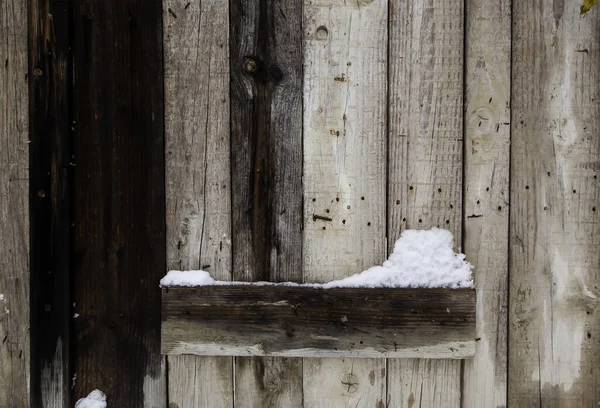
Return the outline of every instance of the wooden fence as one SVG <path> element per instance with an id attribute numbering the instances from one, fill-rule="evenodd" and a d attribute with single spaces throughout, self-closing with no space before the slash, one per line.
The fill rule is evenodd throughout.
<path id="1" fill-rule="evenodd" d="M 438 0 L 387 1 L 383 0 L 163 0 L 0 0 L 0 393 L 0 407 L 68 407 L 96 387 L 107 393 L 110 407 L 180 408 L 189 407 L 302 407 L 306 408 L 381 407 L 597 407 L 600 402 L 600 234 L 598 230 L 600 153 L 600 9 L 581 16 L 578 1 Z M 221 280 L 324 281 L 343 277 L 383 261 L 404 228 L 447 227 L 475 267 L 477 292 L 477 353 L 470 360 L 214 357 L 160 356 L 160 278 L 167 269 L 205 269 Z"/>

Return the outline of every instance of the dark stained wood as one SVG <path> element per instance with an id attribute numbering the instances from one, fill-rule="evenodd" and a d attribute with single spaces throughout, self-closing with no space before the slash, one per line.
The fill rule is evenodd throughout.
<path id="1" fill-rule="evenodd" d="M 85 0 L 73 2 L 74 37 L 74 158 L 76 166 L 74 180 L 74 284 L 76 308 L 74 370 L 77 374 L 73 396 L 78 399 L 97 387 L 108 395 L 110 407 L 165 407 L 167 401 L 163 359 L 160 355 L 160 294 L 158 283 L 166 268 L 165 245 L 162 28 L 162 8 L 159 0 Z"/>
<path id="2" fill-rule="evenodd" d="M 256 280 L 301 281 L 302 213 L 302 35 L 300 25 L 302 17 L 302 1 L 290 0 L 276 2 L 265 0 L 232 0 L 230 4 L 231 126 L 232 154 L 233 267 L 235 280 L 252 281 Z"/>
<path id="3" fill-rule="evenodd" d="M 267 280 L 272 281 L 302 281 L 302 46 L 302 0 L 230 0 L 230 61 L 231 153 L 232 231 L 233 279 L 243 281 Z M 302 405 L 302 375 L 301 362 L 284 359 L 277 359 L 244 361 L 237 358 L 236 373 L 236 405 L 240 408 L 255 406 L 272 407 L 284 406 L 294 407 Z M 274 389 L 267 382 L 271 377 L 288 378 L 281 387 Z"/>
<path id="4" fill-rule="evenodd" d="M 31 406 L 71 407 L 69 396 L 71 379 L 69 330 L 72 312 L 69 281 L 70 268 L 70 178 L 72 171 L 70 164 L 71 144 L 69 109 L 70 109 L 69 3 L 64 1 L 30 0 L 28 5 L 29 35 L 29 69 L 24 75 L 29 80 L 30 180 L 30 200 L 31 250 L 30 254 L 31 290 Z"/>
<path id="5" fill-rule="evenodd" d="M 460 358 L 472 355 L 475 341 L 475 290 L 461 289 L 394 289 L 347 288 L 323 289 L 304 287 L 246 285 L 192 287 L 188 288 L 162 288 L 162 352 L 166 354 L 308 356 L 401 357 L 411 356 Z"/>

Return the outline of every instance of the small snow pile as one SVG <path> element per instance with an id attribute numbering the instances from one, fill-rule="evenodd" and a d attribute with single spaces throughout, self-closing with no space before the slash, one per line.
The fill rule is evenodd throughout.
<path id="1" fill-rule="evenodd" d="M 78 400 L 75 405 L 75 408 L 107 408 L 106 395 L 101 391 L 97 389 L 93 391 L 86 397 Z"/>
<path id="2" fill-rule="evenodd" d="M 169 271 L 166 276 L 161 279 L 160 284 L 162 286 L 205 286 L 217 284 L 217 283 L 208 272 L 200 270 L 195 271 Z"/>
<path id="3" fill-rule="evenodd" d="M 453 249 L 453 234 L 447 230 L 434 228 L 430 230 L 406 230 L 396 242 L 393 252 L 387 261 L 381 266 L 374 266 L 365 271 L 343 279 L 321 284 L 304 284 L 300 285 L 289 282 L 279 283 L 279 285 L 318 287 L 323 289 L 345 287 L 369 287 L 374 288 L 385 287 L 430 288 L 473 288 L 472 267 L 465 259 L 465 255 L 455 253 Z M 170 271 L 160 282 L 160 286 L 198 286 L 242 284 L 251 284 L 247 282 L 215 281 L 207 271 Z M 252 284 L 275 285 L 269 282 L 253 282 Z"/>
<path id="4" fill-rule="evenodd" d="M 346 287 L 397 287 L 420 288 L 473 288 L 472 267 L 465 259 L 465 255 L 455 253 L 453 249 L 453 234 L 445 229 L 433 229 L 429 230 L 406 230 L 396 242 L 392 253 L 388 260 L 384 262 L 382 266 L 375 266 L 361 273 L 339 280 L 323 284 L 323 288 Z"/>

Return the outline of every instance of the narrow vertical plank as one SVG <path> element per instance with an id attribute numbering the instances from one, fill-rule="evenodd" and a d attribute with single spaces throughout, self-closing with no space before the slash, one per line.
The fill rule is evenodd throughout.
<path id="1" fill-rule="evenodd" d="M 233 275 L 236 280 L 302 281 L 302 33 L 301 28 L 302 0 L 271 1 L 267 0 L 230 0 L 231 133 L 232 147 L 232 215 Z M 237 358 L 235 372 L 235 407 L 300 407 L 302 403 L 302 373 L 300 360 L 276 358 L 269 359 L 249 358 Z M 280 378 L 274 387 L 273 378 Z"/>
<path id="2" fill-rule="evenodd" d="M 27 2 L 16 0 L 0 0 L 0 63 L 0 100 L 0 149 L 0 245 L 0 318 L 0 338 L 5 339 L 0 345 L 0 407 L 9 406 L 28 407 L 30 403 L 30 390 L 29 386 L 30 370 L 29 325 L 30 318 L 29 291 L 29 190 L 28 159 L 29 155 L 27 65 Z"/>
<path id="3" fill-rule="evenodd" d="M 453 360 L 400 359 L 390 359 L 388 369 L 390 373 L 397 373 L 397 382 L 394 377 L 389 376 L 390 381 L 394 378 L 394 382 L 389 384 L 391 396 L 391 400 L 388 406 L 396 407 L 400 406 L 409 408 L 420 407 L 445 408 L 456 406 L 456 401 L 460 400 L 461 391 L 460 386 L 461 379 L 460 372 L 460 362 Z M 481 404 L 480 408 L 492 406 Z M 403 404 L 397 404 L 399 400 Z"/>
<path id="4" fill-rule="evenodd" d="M 70 331 L 72 311 L 70 292 L 70 230 L 70 188 L 71 162 L 70 99 L 69 12 L 67 3 L 51 0 L 30 0 L 28 5 L 29 53 L 29 65 L 27 71 L 18 73 L 29 79 L 29 119 L 30 233 L 31 347 L 31 405 L 36 406 L 70 407 L 71 368 L 70 363 Z M 23 284 L 27 284 L 27 276 L 22 276 Z"/>
<path id="5" fill-rule="evenodd" d="M 386 159 L 387 31 L 388 2 L 383 0 L 347 2 L 339 0 L 304 1 L 304 33 L 305 41 L 304 66 L 304 280 L 308 282 L 326 281 L 351 275 L 384 261 L 386 253 L 385 206 Z M 385 378 L 379 374 L 385 371 L 385 359 L 304 359 L 304 391 L 305 407 L 373 407 L 385 404 Z"/>
<path id="6" fill-rule="evenodd" d="M 509 403 L 510 407 L 596 407 L 600 398 L 600 321 L 598 281 L 600 277 L 600 234 L 598 228 L 600 189 L 598 185 L 600 154 L 598 95 L 600 91 L 600 16 L 596 9 L 581 18 L 578 2 L 544 0 L 535 3 L 513 2 L 512 104 L 511 201 L 510 224 Z"/>
<path id="7" fill-rule="evenodd" d="M 76 400 L 97 388 L 107 393 L 109 406 L 163 408 L 167 406 L 164 358 L 160 354 L 160 292 L 158 284 L 166 269 L 165 248 L 165 187 L 164 170 L 162 9 L 160 0 L 81 0 L 73 3 L 73 59 L 74 199 L 74 284 L 77 317 L 74 331 L 75 347 L 74 368 L 77 375 L 73 391 Z"/>
<path id="8" fill-rule="evenodd" d="M 389 86 L 388 223 L 388 243 L 390 252 L 403 229 L 423 229 L 438 227 L 450 230 L 454 235 L 456 248 L 461 246 L 462 212 L 463 84 L 463 2 L 459 0 L 390 2 Z M 404 374 L 398 367 L 411 367 L 413 377 L 422 379 L 424 390 L 435 386 L 429 382 L 435 380 L 438 388 L 442 386 L 448 388 L 458 387 L 458 391 L 451 392 L 444 406 L 450 408 L 460 406 L 460 379 L 455 378 L 460 362 L 433 361 L 429 362 L 406 361 L 406 365 L 398 365 L 390 361 L 388 375 L 389 407 L 405 407 L 411 404 L 400 391 Z M 432 399 L 422 399 L 421 408 L 436 406 Z"/>
<path id="9" fill-rule="evenodd" d="M 477 294 L 477 351 L 474 358 L 464 361 L 462 408 L 499 407 L 507 405 L 507 370 L 508 226 L 510 127 L 511 1 L 487 1 L 468 0 L 466 4 L 465 128 L 464 251 L 469 261 L 474 265 Z"/>
<path id="10" fill-rule="evenodd" d="M 166 212 L 167 268 L 180 270 L 203 269 L 211 272 L 214 277 L 221 280 L 231 280 L 231 217 L 229 107 L 229 17 L 227 0 L 204 1 L 164 0 L 163 5 L 165 73 Z M 169 384 L 169 403 L 181 408 L 203 407 L 208 408 L 229 408 L 233 406 L 233 359 L 225 357 L 209 357 L 181 356 L 168 358 Z"/>

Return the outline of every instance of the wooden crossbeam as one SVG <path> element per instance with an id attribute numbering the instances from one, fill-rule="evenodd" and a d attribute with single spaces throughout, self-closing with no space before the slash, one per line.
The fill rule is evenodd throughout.
<path id="1" fill-rule="evenodd" d="M 237 356 L 350 357 L 389 358 L 393 357 L 452 358 L 465 358 L 475 355 L 475 290 L 468 289 L 344 288 L 327 289 L 276 285 L 230 285 L 226 286 L 180 287 L 166 287 L 162 289 L 162 353 L 173 355 L 181 354 Z"/>

